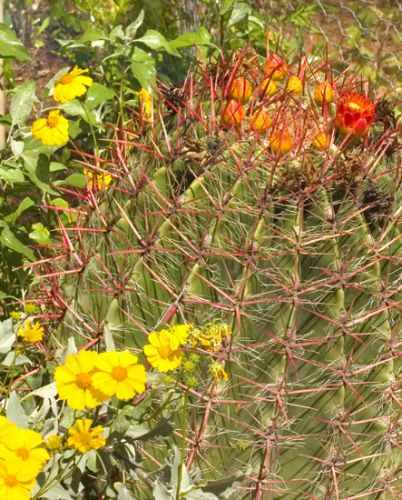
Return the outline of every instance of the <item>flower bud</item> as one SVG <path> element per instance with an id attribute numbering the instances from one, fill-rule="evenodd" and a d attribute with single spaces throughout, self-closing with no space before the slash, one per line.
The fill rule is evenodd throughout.
<path id="1" fill-rule="evenodd" d="M 271 77 L 268 77 L 264 79 L 259 87 L 263 97 L 267 95 L 272 95 L 277 92 L 278 88 L 275 82 Z"/>
<path id="2" fill-rule="evenodd" d="M 292 75 L 289 79 L 286 88 L 289 91 L 297 94 L 301 94 L 303 90 L 303 83 L 301 79 L 294 75 Z"/>
<path id="3" fill-rule="evenodd" d="M 261 109 L 262 110 L 257 110 L 252 116 L 250 119 L 250 129 L 256 132 L 261 132 L 265 131 L 269 127 L 271 123 L 271 119 L 266 111 Z"/>
<path id="4" fill-rule="evenodd" d="M 236 126 L 240 125 L 243 121 L 245 117 L 245 111 L 243 105 L 236 100 L 232 99 L 226 104 L 222 110 L 221 114 L 221 118 L 224 123 L 228 126 Z"/>
<path id="5" fill-rule="evenodd" d="M 334 91 L 332 86 L 329 82 L 325 81 L 321 83 L 316 85 L 314 92 L 314 99 L 315 99 L 317 103 L 321 103 L 325 100 L 328 103 L 332 102 L 334 94 Z"/>
<path id="6" fill-rule="evenodd" d="M 283 80 L 288 72 L 288 67 L 278 55 L 274 54 L 270 54 L 270 55 L 265 63 L 262 68 L 265 75 L 274 80 Z"/>
<path id="7" fill-rule="evenodd" d="M 237 77 L 239 78 L 234 79 L 230 87 L 229 92 L 229 98 L 240 102 L 241 103 L 246 103 L 250 98 L 252 94 L 252 86 L 246 78 L 242 77 Z"/>
<path id="8" fill-rule="evenodd" d="M 288 130 L 282 130 L 280 131 L 276 131 L 271 135 L 270 140 L 270 148 L 274 153 L 278 153 L 280 155 L 287 153 L 291 149 L 293 145 L 293 140 Z"/>

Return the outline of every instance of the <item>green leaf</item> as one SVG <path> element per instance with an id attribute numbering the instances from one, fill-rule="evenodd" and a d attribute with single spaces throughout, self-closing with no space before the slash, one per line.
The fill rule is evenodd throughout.
<path id="1" fill-rule="evenodd" d="M 6 413 L 7 418 L 18 425 L 21 428 L 28 428 L 28 418 L 24 411 L 17 394 L 14 390 L 10 395 L 8 399 Z"/>
<path id="2" fill-rule="evenodd" d="M 225 14 L 231 7 L 234 2 L 234 0 L 222 0 L 220 10 L 220 14 L 221 16 Z"/>
<path id="3" fill-rule="evenodd" d="M 86 97 L 85 103 L 87 108 L 92 109 L 105 102 L 111 99 L 116 95 L 113 89 L 107 87 L 103 85 L 98 83 L 94 83 L 88 90 Z"/>
<path id="4" fill-rule="evenodd" d="M 149 91 L 151 87 L 155 82 L 156 71 L 155 68 L 155 62 L 153 58 L 143 50 L 136 47 L 133 54 L 132 59 L 131 70 L 133 75 L 139 82 L 141 86 Z"/>
<path id="5" fill-rule="evenodd" d="M 29 238 L 40 244 L 46 244 L 51 242 L 50 238 L 50 233 L 48 229 L 41 223 L 36 223 L 32 225 L 32 229 L 33 229 L 29 234 Z"/>
<path id="6" fill-rule="evenodd" d="M 189 46 L 200 45 L 206 45 L 211 44 L 210 38 L 211 39 L 209 32 L 204 28 L 202 26 L 198 32 L 192 32 L 181 35 L 176 38 L 170 42 L 170 46 L 176 49 Z"/>
<path id="7" fill-rule="evenodd" d="M 24 182 L 25 178 L 23 173 L 20 168 L 9 168 L 7 169 L 3 167 L 0 167 L 0 179 L 4 180 L 6 182 L 11 185 L 20 183 Z"/>
<path id="8" fill-rule="evenodd" d="M 53 195 L 57 195 L 58 194 L 49 187 L 49 166 L 46 153 L 55 149 L 43 145 L 35 140 L 30 141 L 32 142 L 26 142 L 24 150 L 20 157 L 23 159 L 25 168 L 31 181 L 40 189 Z"/>
<path id="9" fill-rule="evenodd" d="M 12 128 L 16 125 L 21 126 L 30 115 L 33 103 L 36 98 L 35 91 L 35 83 L 32 79 L 15 88 L 15 90 L 11 100 L 10 108 L 10 112 L 12 120 Z"/>
<path id="10" fill-rule="evenodd" d="M 32 261 L 35 259 L 34 253 L 17 238 L 8 227 L 5 227 L 1 233 L 0 238 L 0 243 L 14 251 L 25 256 L 28 259 Z"/>
<path id="11" fill-rule="evenodd" d="M 88 42 L 91 42 L 101 40 L 107 40 L 108 38 L 105 32 L 97 28 L 90 24 L 89 24 L 83 35 L 77 40 L 73 42 L 84 44 Z"/>
<path id="12" fill-rule="evenodd" d="M 0 353 L 5 354 L 9 352 L 12 346 L 16 339 L 16 336 L 13 330 L 13 323 L 11 318 L 10 318 L 0 323 Z"/>
<path id="13" fill-rule="evenodd" d="M 5 220 L 10 223 L 14 223 L 22 213 L 34 205 L 35 205 L 35 203 L 31 198 L 27 197 L 25 197 L 20 203 L 17 209 L 12 213 L 3 218 Z"/>
<path id="14" fill-rule="evenodd" d="M 96 125 L 97 123 L 96 117 L 93 112 L 86 108 L 79 100 L 73 100 L 69 102 L 63 104 L 59 107 L 68 114 L 72 116 L 78 116 L 88 123 L 92 125 Z"/>
<path id="15" fill-rule="evenodd" d="M 28 51 L 22 43 L 16 36 L 12 30 L 8 26 L 3 23 L 0 23 L 0 57 L 12 57 L 18 60 L 23 61 L 30 61 L 32 58 Z"/>
<path id="16" fill-rule="evenodd" d="M 250 7 L 248 4 L 240 2 L 236 5 L 232 11 L 230 18 L 228 22 L 228 26 L 231 26 L 239 22 L 245 18 L 249 13 L 250 11 Z"/>
<path id="17" fill-rule="evenodd" d="M 17 159 L 18 159 L 22 152 L 23 152 L 25 144 L 23 141 L 17 141 L 13 139 L 11 139 L 10 144 L 11 150 L 16 160 Z"/>
<path id="18" fill-rule="evenodd" d="M 162 48 L 169 53 L 176 56 L 180 57 L 180 55 L 176 49 L 170 45 L 170 44 L 162 34 L 154 30 L 150 29 L 146 31 L 144 36 L 136 40 L 137 42 L 141 42 L 151 48 L 155 50 Z"/>
<path id="19" fill-rule="evenodd" d="M 126 31 L 126 36 L 129 38 L 134 38 L 138 29 L 142 24 L 144 19 L 144 10 L 141 10 L 140 14 L 138 16 L 135 21 L 134 21 L 129 25 L 127 26 Z"/>
<path id="20" fill-rule="evenodd" d="M 75 187 L 82 188 L 86 187 L 87 183 L 87 180 L 85 175 L 80 173 L 74 173 L 67 177 L 63 182 L 64 183 L 71 185 Z"/>
<path id="21" fill-rule="evenodd" d="M 54 487 L 42 494 L 41 493 L 41 498 L 51 500 L 72 500 L 73 498 L 60 484 L 56 484 Z"/>

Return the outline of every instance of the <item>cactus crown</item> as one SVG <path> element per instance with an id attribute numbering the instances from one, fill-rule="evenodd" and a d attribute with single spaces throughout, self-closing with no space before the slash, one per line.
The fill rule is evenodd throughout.
<path id="1" fill-rule="evenodd" d="M 397 313 L 397 254 L 401 247 L 397 222 L 398 171 L 391 149 L 397 130 L 386 121 L 376 120 L 376 101 L 354 73 L 333 74 L 328 60 L 310 62 L 305 54 L 291 64 L 275 55 L 262 58 L 248 48 L 229 62 L 198 64 L 180 89 L 171 89 L 161 83 L 154 104 L 153 121 L 144 118 L 144 111 L 134 112 L 136 129 L 122 128 L 95 166 L 88 155 L 84 165 L 94 176 L 108 174 L 112 180 L 101 190 L 91 181 L 81 196 L 80 214 L 74 225 L 60 223 L 60 246 L 46 251 L 37 267 L 41 298 L 62 338 L 74 335 L 85 348 L 102 344 L 104 331 L 113 332 L 115 344 L 134 349 L 146 345 L 148 333 L 178 324 L 193 324 L 186 356 L 190 375 L 184 370 L 179 383 L 188 398 L 188 423 L 182 448 L 189 471 L 196 471 L 217 495 L 231 485 L 236 498 L 378 498 L 381 493 L 393 495 L 392 472 L 396 466 L 394 365 L 396 333 L 401 321 Z M 149 466 L 151 477 L 167 453 L 160 440 L 152 438 L 142 445 L 154 459 Z M 165 406 L 164 417 L 172 420 L 172 441 L 180 443 L 181 418 L 176 413 L 178 402 Z M 165 400 L 164 389 L 155 389 L 153 404 L 157 407 Z M 156 416 L 148 422 L 151 428 L 159 421 Z"/>

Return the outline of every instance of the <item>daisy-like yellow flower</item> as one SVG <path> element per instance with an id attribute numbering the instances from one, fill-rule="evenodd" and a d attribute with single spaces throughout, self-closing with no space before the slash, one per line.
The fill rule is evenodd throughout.
<path id="1" fill-rule="evenodd" d="M 31 303 L 26 303 L 24 307 L 25 311 L 28 315 L 32 315 L 37 313 L 38 312 L 38 308 L 35 303 L 29 302 Z"/>
<path id="2" fill-rule="evenodd" d="M 0 498 L 6 500 L 28 500 L 31 498 L 30 491 L 35 485 L 35 478 L 37 471 L 31 467 L 29 463 L 25 462 L 13 454 L 10 453 L 0 459 Z"/>
<path id="3" fill-rule="evenodd" d="M 69 138 L 68 132 L 69 128 L 69 121 L 62 115 L 61 115 L 59 110 L 50 111 L 47 118 L 41 118 L 34 121 L 31 128 L 31 131 L 34 137 L 40 141 L 45 145 L 50 146 L 60 146 L 64 145 L 68 142 Z"/>
<path id="4" fill-rule="evenodd" d="M 112 177 L 110 174 L 100 173 L 95 173 L 88 169 L 85 169 L 85 173 L 87 177 L 89 183 L 93 190 L 98 190 L 102 191 L 108 189 L 109 185 L 112 181 Z"/>
<path id="5" fill-rule="evenodd" d="M 18 428 L 16 424 L 11 422 L 8 418 L 4 416 L 0 416 L 0 444 L 5 444 L 10 441 L 15 434 L 17 431 L 18 433 Z"/>
<path id="6" fill-rule="evenodd" d="M 179 349 L 182 344 L 181 339 L 171 333 L 171 331 L 165 329 L 158 332 L 152 332 L 148 338 L 149 344 L 145 345 L 143 349 L 149 363 L 161 373 L 176 369 L 181 364 L 183 356 L 183 352 Z"/>
<path id="7" fill-rule="evenodd" d="M 36 471 L 35 475 L 37 475 L 43 468 L 49 458 L 48 452 L 41 446 L 44 442 L 42 436 L 38 433 L 30 429 L 18 429 L 18 431 L 13 434 L 12 439 L 10 439 L 4 444 L 8 451 L 12 453 L 28 465 L 32 470 Z M 0 449 L 0 457 L 4 454 Z"/>
<path id="8" fill-rule="evenodd" d="M 93 385 L 93 375 L 95 371 L 95 364 L 99 355 L 93 351 L 81 351 L 77 354 L 68 355 L 64 365 L 56 367 L 54 377 L 56 382 L 56 386 L 61 400 L 67 400 L 67 404 L 74 409 L 81 410 L 85 408 L 94 408 L 109 398 L 101 391 L 96 389 Z"/>
<path id="9" fill-rule="evenodd" d="M 105 438 L 99 436 L 105 429 L 101 426 L 97 426 L 91 429 L 93 419 L 77 419 L 73 427 L 68 430 L 69 437 L 68 438 L 68 446 L 74 448 L 81 453 L 85 453 L 92 449 L 98 449 L 105 445 Z"/>
<path id="10" fill-rule="evenodd" d="M 114 351 L 100 354 L 96 362 L 96 371 L 92 377 L 93 381 L 94 387 L 102 391 L 110 397 L 114 395 L 119 399 L 130 399 L 136 394 L 144 393 L 145 389 L 146 374 L 144 365 L 137 364 L 138 357 L 127 351 L 118 352 Z"/>
<path id="11" fill-rule="evenodd" d="M 61 103 L 65 103 L 85 94 L 87 90 L 93 83 L 92 78 L 83 74 L 88 73 L 89 69 L 81 69 L 76 66 L 69 72 L 56 81 L 53 96 L 54 100 Z"/>
<path id="12" fill-rule="evenodd" d="M 143 117 L 146 122 L 151 123 L 153 122 L 153 99 L 151 94 L 144 88 L 142 88 L 138 93 L 140 104 L 141 113 Z"/>
<path id="13" fill-rule="evenodd" d="M 193 329 L 193 325 L 191 324 L 177 324 L 179 325 L 174 325 L 170 326 L 169 330 L 171 334 L 177 337 L 183 346 L 186 342 L 192 329 Z"/>
<path id="14" fill-rule="evenodd" d="M 46 448 L 52 452 L 58 451 L 63 449 L 63 446 L 62 439 L 59 435 L 55 434 L 51 436 L 46 440 Z"/>
<path id="15" fill-rule="evenodd" d="M 215 381 L 227 381 L 228 379 L 228 375 L 226 371 L 225 370 L 223 363 L 217 362 L 219 361 L 215 361 L 213 362 L 212 362 L 209 368 L 209 372 L 212 377 L 213 377 Z"/>
<path id="16" fill-rule="evenodd" d="M 23 338 L 25 342 L 35 343 L 41 341 L 43 337 L 44 333 L 44 328 L 37 322 L 33 322 L 32 325 L 30 320 L 26 320 L 19 328 L 17 332 L 18 336 Z"/>

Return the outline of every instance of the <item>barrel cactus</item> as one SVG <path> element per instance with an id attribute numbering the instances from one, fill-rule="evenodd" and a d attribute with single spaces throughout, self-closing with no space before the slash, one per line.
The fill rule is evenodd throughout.
<path id="1" fill-rule="evenodd" d="M 36 266 L 38 302 L 49 317 L 49 347 L 72 337 L 79 348 L 103 351 L 112 340 L 115 347 L 137 353 L 150 374 L 145 398 L 136 398 L 123 409 L 128 413 L 134 408 L 135 417 L 149 431 L 143 439 L 134 438 L 139 474 L 131 489 L 136 498 L 235 498 L 278 499 L 395 498 L 397 490 L 395 475 L 398 462 L 397 431 L 396 349 L 401 320 L 398 314 L 398 257 L 402 246 L 398 227 L 400 172 L 397 160 L 397 125 L 391 111 L 355 73 L 333 72 L 327 59 L 311 60 L 305 55 L 290 62 L 270 53 L 266 59 L 247 48 L 228 61 L 201 63 L 191 71 L 180 89 L 161 84 L 154 90 L 153 111 L 140 106 L 99 157 L 85 159 L 88 186 L 77 194 L 79 216 L 73 223 L 59 217 L 60 243 L 52 249 L 46 248 Z M 158 375 L 142 352 L 152 332 L 173 331 L 183 324 L 189 332 L 175 370 Z M 176 488 L 170 489 L 166 463 L 176 463 Z"/>

